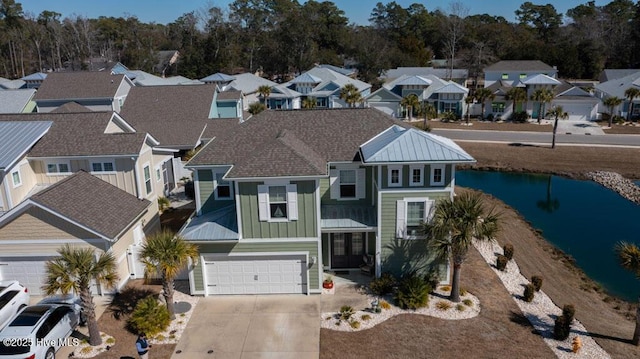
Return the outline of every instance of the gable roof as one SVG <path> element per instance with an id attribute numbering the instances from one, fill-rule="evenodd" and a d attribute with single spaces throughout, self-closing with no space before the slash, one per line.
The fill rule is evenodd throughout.
<path id="1" fill-rule="evenodd" d="M 259 76 L 249 73 L 243 73 L 234 75 L 235 79 L 229 84 L 229 87 L 242 92 L 244 94 L 248 94 L 252 93 L 257 92 L 260 86 L 265 86 L 273 87 L 279 85 L 274 82 Z"/>
<path id="2" fill-rule="evenodd" d="M 423 85 L 427 86 L 431 85 L 433 81 L 427 78 L 419 76 L 413 75 L 412 76 L 404 77 L 397 82 L 396 81 L 396 85 L 406 86 L 407 85 Z"/>
<path id="3" fill-rule="evenodd" d="M 9 80 L 1 82 L 0 83 L 0 88 L 7 89 L 7 90 L 14 89 L 19 89 L 23 88 L 26 84 L 26 82 L 22 80 L 18 79 L 14 80 Z"/>
<path id="4" fill-rule="evenodd" d="M 308 83 L 312 83 L 317 84 L 322 82 L 322 79 L 319 78 L 308 73 L 304 73 L 291 80 L 290 83 L 293 84 Z"/>
<path id="5" fill-rule="evenodd" d="M 235 90 L 227 90 L 229 91 L 218 92 L 217 96 L 217 100 L 220 101 L 237 101 L 241 99 L 243 94 L 239 91 Z"/>
<path id="6" fill-rule="evenodd" d="M 235 77 L 222 73 L 218 72 L 218 73 L 213 74 L 199 80 L 202 82 L 230 82 L 236 79 L 235 78 Z"/>
<path id="7" fill-rule="evenodd" d="M 381 78 L 385 78 L 388 80 L 392 80 L 398 78 L 402 76 L 423 76 L 432 75 L 436 76 L 440 78 L 447 78 L 449 73 L 450 69 L 427 67 L 396 67 L 398 68 L 386 70 Z M 468 75 L 468 70 L 464 69 L 453 69 L 452 74 L 452 79 L 467 79 Z"/>
<path id="8" fill-rule="evenodd" d="M 214 165 L 234 165 L 227 176 L 231 178 L 293 176 L 327 176 L 327 162 L 353 161 L 358 155 L 360 145 L 395 124 L 401 127 L 410 127 L 373 108 L 331 109 L 280 111 L 264 111 L 241 124 L 233 131 L 223 134 L 209 142 L 189 163 L 191 167 Z"/>
<path id="9" fill-rule="evenodd" d="M 20 89 L 16 90 L 10 90 L 0 91 L 0 113 L 22 113 L 29 103 L 33 98 L 35 93 L 35 89 Z"/>
<path id="10" fill-rule="evenodd" d="M 361 146 L 361 150 L 363 162 L 368 163 L 401 162 L 442 162 L 471 163 L 476 161 L 472 157 L 452 140 L 413 128 L 405 128 L 397 125 L 393 125 L 378 135 Z"/>
<path id="11" fill-rule="evenodd" d="M 0 124 L 7 121 L 19 121 L 25 124 L 40 121 L 48 121 L 52 123 L 48 132 L 32 148 L 28 155 L 33 158 L 44 157 L 97 156 L 137 156 L 140 152 L 144 142 L 147 138 L 147 134 L 143 132 L 131 133 L 105 133 L 106 128 L 114 113 L 110 112 L 87 112 L 83 113 L 37 113 L 13 115 L 0 115 Z"/>
<path id="12" fill-rule="evenodd" d="M 484 69 L 485 72 L 490 71 L 510 71 L 545 72 L 552 71 L 556 72 L 557 70 L 543 62 L 538 60 L 504 60 L 495 63 L 489 66 Z"/>
<path id="13" fill-rule="evenodd" d="M 371 85 L 362 81 L 348 77 L 327 68 L 318 67 L 314 67 L 291 81 L 285 84 L 287 86 L 298 83 L 317 83 L 313 90 L 314 92 L 321 91 L 328 85 L 332 83 L 341 88 L 350 83 L 354 85 L 360 91 L 362 91 L 371 88 Z"/>
<path id="14" fill-rule="evenodd" d="M 72 102 L 68 102 L 61 106 L 56 108 L 52 111 L 49 113 L 74 113 L 89 112 L 93 112 L 92 110 L 86 107 L 81 105 L 74 101 L 70 101 Z"/>
<path id="15" fill-rule="evenodd" d="M 146 212 L 151 202 L 145 199 L 140 199 L 102 180 L 83 171 L 79 171 L 30 197 L 30 201 L 51 211 L 57 213 L 94 231 L 109 239 L 115 239 L 125 230 L 140 216 Z"/>
<path id="16" fill-rule="evenodd" d="M 560 85 L 561 83 L 560 81 L 547 75 L 543 74 L 535 74 L 533 75 L 528 76 L 525 78 L 520 80 L 520 82 L 526 85 Z"/>
<path id="17" fill-rule="evenodd" d="M 53 122 L 47 121 L 19 122 L 12 121 L 0 122 L 0 170 L 5 170 L 10 168 L 28 152 L 34 145 L 38 141 L 48 132 Z"/>
<path id="18" fill-rule="evenodd" d="M 120 85 L 125 78 L 123 74 L 116 74 L 112 75 L 108 72 L 55 72 L 47 75 L 47 76 L 36 93 L 35 100 L 93 99 L 112 98 L 114 97 Z"/>
<path id="19" fill-rule="evenodd" d="M 217 86 L 183 86 L 175 85 L 169 86 L 135 87 L 131 89 L 121 112 L 121 116 L 138 131 L 149 133 L 160 142 L 160 146 L 179 149 L 193 149 L 200 143 L 205 127 L 210 127 L 208 132 L 211 137 L 215 136 L 219 119 L 213 119 L 209 117 Z M 224 122 L 225 130 L 230 123 Z M 234 123 L 238 123 L 238 119 L 233 119 Z"/>
<path id="20" fill-rule="evenodd" d="M 320 64 L 315 66 L 322 68 L 326 68 L 341 74 L 345 76 L 351 76 L 355 74 L 357 70 L 353 69 L 349 69 L 342 67 L 337 66 L 328 64 Z"/>
<path id="21" fill-rule="evenodd" d="M 604 69 L 600 75 L 599 77 L 599 81 L 601 82 L 605 82 L 616 79 L 622 78 L 633 74 L 639 71 L 640 71 L 640 69 Z"/>
<path id="22" fill-rule="evenodd" d="M 615 79 L 605 82 L 596 85 L 595 88 L 599 91 L 606 94 L 608 98 L 613 96 L 624 99 L 627 97 L 623 93 L 629 88 L 634 87 L 640 89 L 640 69 L 638 71 L 630 75 L 620 78 Z"/>
<path id="23" fill-rule="evenodd" d="M 21 80 L 28 81 L 41 81 L 47 78 L 47 73 L 37 72 L 23 77 L 22 76 Z"/>

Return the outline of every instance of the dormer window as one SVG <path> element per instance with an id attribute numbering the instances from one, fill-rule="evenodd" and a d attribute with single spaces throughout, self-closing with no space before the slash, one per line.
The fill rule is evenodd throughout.
<path id="1" fill-rule="evenodd" d="M 389 187 L 401 187 L 402 185 L 402 167 L 400 166 L 389 166 L 388 179 L 388 183 Z"/>
<path id="2" fill-rule="evenodd" d="M 445 177 L 444 172 L 445 166 L 443 165 L 432 165 L 431 168 L 431 177 L 430 185 L 433 186 L 440 186 L 444 185 L 445 181 Z"/>
<path id="3" fill-rule="evenodd" d="M 424 183 L 424 178 L 423 174 L 424 170 L 423 166 L 411 166 L 410 169 L 410 180 L 409 185 L 412 186 L 422 186 Z"/>

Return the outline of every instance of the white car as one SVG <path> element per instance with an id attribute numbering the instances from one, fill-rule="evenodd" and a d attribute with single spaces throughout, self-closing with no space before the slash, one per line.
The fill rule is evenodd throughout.
<path id="1" fill-rule="evenodd" d="M 72 294 L 55 294 L 57 295 L 48 296 L 44 298 L 36 304 L 64 304 L 74 306 L 74 310 L 78 311 L 80 314 L 80 325 L 85 327 L 86 323 L 86 317 L 82 309 L 82 304 L 81 299 L 79 296 Z"/>
<path id="2" fill-rule="evenodd" d="M 26 287 L 22 286 L 18 281 L 0 281 L 0 329 L 7 325 L 15 316 L 18 312 L 21 309 L 29 304 L 30 296 Z"/>
<path id="3" fill-rule="evenodd" d="M 69 338 L 79 323 L 79 313 L 74 306 L 55 304 L 42 304 L 26 307 L 4 328 L 0 332 L 0 359 L 55 359 L 55 353 L 63 346 L 80 344 L 77 338 Z"/>

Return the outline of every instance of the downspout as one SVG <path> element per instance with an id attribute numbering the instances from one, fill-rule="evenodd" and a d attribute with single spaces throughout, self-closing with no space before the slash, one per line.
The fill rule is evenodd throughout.
<path id="1" fill-rule="evenodd" d="M 9 180 L 7 176 L 6 178 L 6 170 L 2 170 L 2 177 L 5 189 L 7 210 L 8 210 L 14 207 L 13 206 L 11 195 L 9 189 L 8 182 Z"/>
<path id="2" fill-rule="evenodd" d="M 137 158 L 132 156 L 130 159 L 133 161 L 133 170 L 136 193 L 136 196 L 140 199 L 142 199 L 141 195 L 140 183 L 139 185 L 138 177 Z"/>

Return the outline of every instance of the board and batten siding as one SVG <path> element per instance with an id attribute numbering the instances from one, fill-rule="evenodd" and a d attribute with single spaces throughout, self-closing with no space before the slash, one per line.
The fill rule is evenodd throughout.
<path id="1" fill-rule="evenodd" d="M 37 180 L 33 169 L 28 162 L 22 160 L 13 168 L 7 172 L 3 180 L 7 182 L 13 207 L 17 206 L 21 202 L 28 196 L 30 191 L 36 186 Z M 12 174 L 17 168 L 19 170 L 21 185 L 14 187 L 12 176 Z"/>
<path id="2" fill-rule="evenodd" d="M 443 263 L 437 264 L 433 256 L 429 255 L 424 240 L 419 240 L 415 239 L 411 240 L 396 238 L 396 231 L 397 201 L 407 198 L 428 198 L 437 202 L 438 200 L 450 198 L 450 192 L 445 191 L 441 192 L 381 192 L 381 215 L 380 232 L 382 273 L 386 272 L 390 272 L 397 276 L 412 270 L 416 270 L 422 273 L 428 271 L 429 267 L 436 264 L 442 281 L 447 280 L 446 275 L 446 267 Z"/>
<path id="3" fill-rule="evenodd" d="M 434 186 L 430 186 L 431 172 L 431 165 L 423 165 L 423 186 L 410 186 L 409 182 L 410 178 L 410 171 L 411 167 L 415 167 L 415 165 L 402 165 L 402 186 L 399 187 L 408 189 L 431 188 L 437 188 L 448 187 L 451 185 L 452 177 L 452 164 L 446 164 L 444 173 L 445 177 L 444 185 Z M 383 189 L 392 188 L 400 188 L 398 187 L 388 187 L 389 173 L 389 166 L 382 166 L 382 176 L 381 180 Z"/>
<path id="4" fill-rule="evenodd" d="M 276 222 L 260 221 L 258 205 L 258 185 L 262 185 L 262 182 L 242 182 L 238 184 L 240 201 L 242 230 L 242 238 L 317 238 L 317 211 L 315 191 L 316 189 L 315 181 L 291 181 L 291 184 L 295 184 L 297 188 L 298 219 L 284 222 Z"/>
<path id="5" fill-rule="evenodd" d="M 233 199 L 228 200 L 222 199 L 215 199 L 214 192 L 214 178 L 213 171 L 209 169 L 199 169 L 197 171 L 199 192 L 201 207 L 201 213 L 203 214 L 217 210 L 228 206 L 234 203 Z"/>
<path id="6" fill-rule="evenodd" d="M 286 242 L 244 243 L 238 243 L 198 244 L 199 253 L 202 255 L 211 254 L 225 254 L 234 253 L 234 255 L 248 254 L 258 252 L 276 252 L 281 255 L 287 252 L 309 252 L 309 258 L 318 256 L 318 246 L 316 242 Z M 316 263 L 309 268 L 309 290 L 319 290 L 319 278 L 320 274 L 319 263 Z M 194 285 L 196 291 L 204 291 L 203 267 L 200 261 L 193 268 Z"/>
<path id="7" fill-rule="evenodd" d="M 371 205 L 372 201 L 371 196 L 372 198 L 373 174 L 374 170 L 373 167 L 367 166 L 362 166 L 361 169 L 365 169 L 365 182 L 366 186 L 365 191 L 365 198 L 354 200 L 343 199 L 339 200 L 331 198 L 330 178 L 324 178 L 320 179 L 320 192 L 322 205 Z M 335 170 L 336 166 L 331 166 L 329 170 Z"/>

